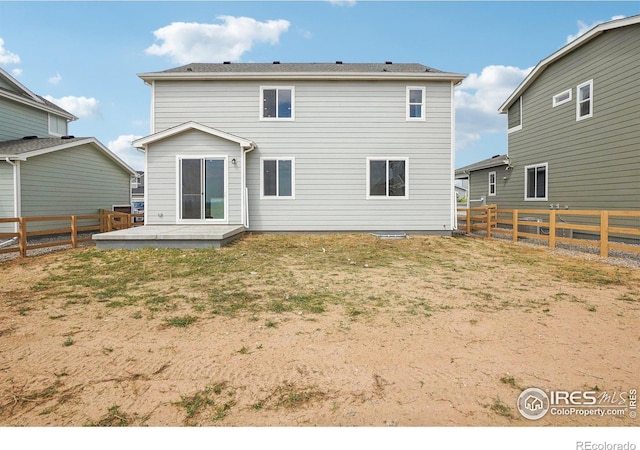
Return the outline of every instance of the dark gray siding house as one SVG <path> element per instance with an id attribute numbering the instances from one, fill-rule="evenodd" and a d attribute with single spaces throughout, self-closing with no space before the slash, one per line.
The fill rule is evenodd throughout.
<path id="1" fill-rule="evenodd" d="M 161 72 L 139 75 L 152 89 L 152 134 L 133 143 L 145 152 L 145 225 L 224 224 L 243 226 L 250 231 L 280 232 L 297 231 L 396 231 L 450 234 L 455 227 L 455 198 L 453 184 L 454 114 L 454 87 L 464 79 L 464 75 L 439 71 L 420 64 L 286 63 L 259 63 L 191 64 Z"/>
<path id="2" fill-rule="evenodd" d="M 131 201 L 130 180 L 136 172 L 94 138 L 76 138 L 68 135 L 68 122 L 76 117 L 33 93 L 0 68 L 0 218 L 37 216 L 95 214 L 101 209 L 110 209 L 116 205 L 129 205 Z M 28 229 L 60 228 L 60 222 L 32 224 Z M 15 224 L 0 224 L 0 232 L 15 232 Z"/>
<path id="3" fill-rule="evenodd" d="M 498 174 L 498 189 L 492 202 L 504 208 L 567 209 L 636 210 L 640 208 L 640 15 L 599 25 L 537 64 L 531 72 L 500 108 L 500 112 L 508 115 L 508 153 L 510 168 L 507 174 Z M 474 173 L 471 182 L 471 197 L 478 197 L 472 186 L 481 186 L 487 171 Z"/>

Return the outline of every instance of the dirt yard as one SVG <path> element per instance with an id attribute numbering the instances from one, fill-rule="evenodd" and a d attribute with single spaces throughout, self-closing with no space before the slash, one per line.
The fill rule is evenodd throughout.
<path id="1" fill-rule="evenodd" d="M 638 426 L 628 402 L 629 392 L 640 385 L 640 269 L 607 264 L 595 257 L 562 255 L 546 249 L 466 237 L 451 238 L 416 236 L 400 240 L 383 240 L 367 235 L 249 236 L 226 249 L 201 251 L 154 250 L 101 252 L 88 248 L 0 262 L 0 426 L 401 426 Z M 548 415 L 535 422 L 521 417 L 516 405 L 520 392 L 531 386 L 547 391 L 591 391 L 623 410 L 620 416 Z"/>

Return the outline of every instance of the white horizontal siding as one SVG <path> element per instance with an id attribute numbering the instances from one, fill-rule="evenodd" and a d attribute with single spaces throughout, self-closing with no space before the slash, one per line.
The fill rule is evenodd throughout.
<path id="1" fill-rule="evenodd" d="M 185 155 L 199 157 L 228 156 L 228 170 L 227 191 L 229 207 L 228 212 L 229 223 L 238 224 L 242 223 L 241 214 L 241 187 L 240 148 L 238 144 L 194 130 L 185 132 L 150 145 L 147 156 L 147 169 L 145 175 L 147 198 L 145 206 L 148 224 L 175 224 L 178 220 L 177 214 L 179 199 L 177 195 L 178 189 L 178 164 L 177 155 Z M 231 164 L 231 158 L 236 158 L 237 165 Z"/>
<path id="2" fill-rule="evenodd" d="M 426 97 L 426 120 L 407 122 L 406 117 L 406 82 L 309 81 L 275 84 L 295 87 L 295 121 L 260 121 L 260 82 L 156 81 L 154 93 L 155 133 L 191 120 L 254 141 L 258 148 L 248 154 L 247 169 L 251 229 L 260 231 L 351 230 L 389 230 L 440 231 L 451 229 L 452 87 L 450 82 L 424 82 Z M 407 157 L 409 161 L 409 198 L 366 199 L 367 157 Z M 190 152 L 175 139 L 151 147 L 148 157 L 149 221 L 157 221 L 154 202 L 164 210 L 175 206 L 175 191 L 170 193 L 163 183 L 175 185 L 175 167 L 167 167 L 170 158 L 161 163 L 153 158 Z M 260 158 L 295 157 L 295 199 L 260 199 Z M 173 223 L 174 214 L 162 217 L 163 223 Z"/>

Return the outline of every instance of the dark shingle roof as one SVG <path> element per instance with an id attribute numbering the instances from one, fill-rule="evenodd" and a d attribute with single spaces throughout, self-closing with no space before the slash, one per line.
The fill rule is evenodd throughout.
<path id="1" fill-rule="evenodd" d="M 445 73 L 439 70 L 416 63 L 337 63 L 193 63 L 163 71 L 160 73 L 185 73 L 189 72 L 204 73 L 371 73 L 382 72 L 405 73 Z"/>
<path id="2" fill-rule="evenodd" d="M 496 155 L 492 157 L 469 165 L 456 169 L 455 174 L 458 175 L 468 174 L 470 172 L 490 168 L 497 167 L 503 165 L 508 165 L 508 155 Z"/>
<path id="3" fill-rule="evenodd" d="M 11 155 L 19 155 L 40 150 L 87 139 L 86 137 L 75 137 L 61 138 L 29 138 L 0 142 L 0 155 L 8 156 Z"/>

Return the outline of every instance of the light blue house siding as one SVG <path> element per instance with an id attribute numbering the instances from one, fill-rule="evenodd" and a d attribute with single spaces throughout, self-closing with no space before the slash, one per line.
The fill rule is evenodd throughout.
<path id="1" fill-rule="evenodd" d="M 26 136 L 35 136 L 44 137 L 49 136 L 48 119 L 48 113 L 44 111 L 0 97 L 0 142 L 9 140 L 20 139 Z"/>
<path id="2" fill-rule="evenodd" d="M 453 185 L 453 93 L 455 82 L 451 80 L 320 80 L 292 79 L 263 81 L 155 80 L 153 84 L 152 120 L 156 133 L 191 121 L 229 133 L 254 142 L 256 147 L 246 153 L 247 225 L 251 231 L 401 231 L 450 233 L 453 228 L 453 206 L 455 201 Z M 173 137 L 146 148 L 147 224 L 175 223 L 177 156 L 190 153 L 194 144 L 180 141 L 194 138 L 215 153 L 217 148 L 211 141 L 219 138 L 200 139 L 196 131 L 188 136 Z M 407 195 L 402 197 L 370 197 L 367 188 L 369 159 L 402 160 L 406 165 Z M 264 196 L 262 163 L 266 160 L 291 160 L 293 169 L 293 194 L 285 197 Z M 261 86 L 294 90 L 293 120 L 261 120 Z M 425 94 L 425 120 L 407 120 L 407 86 L 418 86 Z M 227 153 L 229 159 L 241 154 L 235 142 Z M 229 218 L 233 224 L 236 216 L 231 213 Z M 234 195 L 235 187 L 228 191 Z"/>

